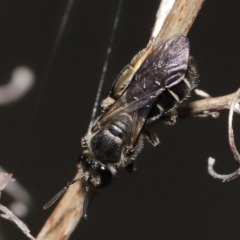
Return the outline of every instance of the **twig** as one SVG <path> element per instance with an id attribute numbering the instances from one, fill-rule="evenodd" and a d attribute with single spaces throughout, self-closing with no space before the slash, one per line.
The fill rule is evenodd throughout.
<path id="1" fill-rule="evenodd" d="M 233 116 L 234 111 L 238 112 L 239 114 L 239 107 L 238 100 L 239 102 L 240 88 L 234 95 L 232 99 L 232 100 L 229 113 L 228 125 L 229 143 L 232 151 L 236 160 L 240 163 L 240 156 L 235 145 L 234 138 L 233 130 L 232 126 Z M 211 158 L 209 158 L 208 163 L 208 170 L 210 174 L 211 175 L 215 178 L 217 178 L 222 179 L 225 183 L 225 181 L 229 181 L 239 176 L 240 174 L 240 168 L 236 171 L 230 174 L 226 175 L 222 175 L 217 173 L 213 170 L 213 166 L 215 162 L 215 160 Z"/>
<path id="2" fill-rule="evenodd" d="M 191 27 L 205 0 L 175 0 L 175 2 L 169 13 L 166 18 L 161 29 L 158 34 L 154 43 L 155 46 L 159 46 L 162 40 L 170 37 L 177 34 L 187 35 L 187 34 Z"/>
<path id="3" fill-rule="evenodd" d="M 152 37 L 154 37 L 155 38 L 158 34 L 159 33 L 166 18 L 172 8 L 174 3 L 175 3 L 175 0 L 162 0 L 160 3 L 160 5 L 156 15 L 156 19 L 154 27 L 152 33 Z"/>
<path id="4" fill-rule="evenodd" d="M 53 213 L 47 221 L 45 225 L 39 234 L 36 240 L 47 240 L 68 239 L 78 222 L 82 216 L 83 201 L 85 193 L 85 186 L 84 188 L 81 182 L 73 185 L 68 190 Z M 154 44 L 159 44 L 160 41 L 178 33 L 186 35 L 195 19 L 204 1 L 205 0 L 175 0 L 175 2 L 168 14 L 163 24 L 162 28 L 159 28 L 160 33 L 158 33 Z M 163 6 L 162 4 L 160 8 Z M 145 59 L 141 58 L 143 60 Z"/>
<path id="5" fill-rule="evenodd" d="M 36 239 L 30 234 L 30 230 L 28 228 L 25 223 L 24 223 L 18 218 L 6 207 L 0 204 L 0 211 L 4 212 L 0 216 L 13 222 L 20 228 L 25 235 L 29 237 L 29 239 L 34 240 Z M 8 183 L 11 182 L 15 181 L 16 180 L 12 178 L 12 174 L 2 173 L 4 172 L 0 173 L 0 192 L 2 192 Z"/>
<path id="6" fill-rule="evenodd" d="M 32 204 L 32 199 L 30 193 L 17 181 L 16 181 L 11 184 L 7 185 L 5 189 L 4 188 L 4 192 L 8 194 L 14 201 L 9 204 L 11 205 L 8 205 L 8 208 L 12 211 L 19 217 L 24 217 L 28 214 L 30 207 Z M 6 172 L 6 170 L 1 167 L 3 166 L 0 166 L 0 172 Z"/>
<path id="7" fill-rule="evenodd" d="M 226 182 L 234 179 L 240 175 L 240 169 L 239 169 L 236 171 L 230 174 L 218 174 L 213 168 L 213 167 L 215 163 L 215 159 L 214 159 L 211 157 L 209 157 L 208 160 L 208 171 L 211 176 L 215 178 L 220 179 L 224 182 Z"/>
<path id="8" fill-rule="evenodd" d="M 5 214 L 1 214 L 1 218 L 2 217 L 11 221 L 15 223 L 29 239 L 33 240 L 37 240 L 30 234 L 30 231 L 25 223 L 24 223 L 18 218 L 6 207 L 0 204 L 0 210 Z"/>
<path id="9" fill-rule="evenodd" d="M 230 147 L 233 153 L 235 160 L 239 162 L 237 163 L 240 163 L 240 155 L 238 151 L 237 150 L 234 139 L 233 127 L 232 126 L 233 118 L 233 114 L 237 105 L 238 108 L 240 106 L 235 104 L 239 103 L 238 102 L 239 97 L 240 93 L 240 89 L 239 88 L 235 95 L 232 101 L 229 113 L 228 125 L 229 141 Z"/>
<path id="10" fill-rule="evenodd" d="M 219 111 L 225 109 L 230 109 L 232 101 L 236 94 L 236 92 L 231 94 L 219 97 L 212 98 L 207 98 L 200 100 L 199 100 L 185 104 L 172 111 L 167 114 L 173 116 L 178 116 L 179 118 L 183 118 L 191 116 L 193 116 L 201 114 L 205 112 L 214 112 Z M 234 111 L 239 111 L 236 107 Z"/>
<path id="11" fill-rule="evenodd" d="M 23 97 L 32 87 L 34 83 L 35 79 L 35 77 L 33 71 L 26 67 L 17 67 L 12 73 L 12 75 L 8 83 L 4 85 L 0 86 L 0 105 L 8 104 L 12 102 L 16 101 Z"/>
<path id="12" fill-rule="evenodd" d="M 237 150 L 234 139 L 234 135 L 232 126 L 233 118 L 233 114 L 234 112 L 238 112 L 239 114 L 239 103 L 238 105 L 240 93 L 240 89 L 238 89 L 238 91 L 234 94 L 232 99 L 229 113 L 228 124 L 228 131 L 229 141 L 230 147 L 233 153 L 235 159 L 240 165 L 240 155 L 238 151 Z M 240 175 L 240 168 L 231 174 L 223 175 L 217 173 L 213 170 L 213 166 L 215 162 L 216 161 L 212 158 L 209 158 L 208 161 L 208 170 L 209 174 L 215 178 L 221 179 L 224 182 L 232 180 Z"/>
<path id="13" fill-rule="evenodd" d="M 83 204 L 85 193 L 85 186 L 81 180 L 71 186 L 65 194 L 56 208 L 45 224 L 37 237 L 37 240 L 55 240 L 59 239 L 64 240 L 68 239 L 78 223 L 82 216 L 83 212 Z M 81 177 L 80 171 L 73 179 Z"/>

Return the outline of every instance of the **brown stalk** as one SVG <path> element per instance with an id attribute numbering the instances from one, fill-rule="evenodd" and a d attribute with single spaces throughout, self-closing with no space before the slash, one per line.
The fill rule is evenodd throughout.
<path id="1" fill-rule="evenodd" d="M 85 193 L 85 189 L 84 185 L 82 181 L 78 181 L 70 187 L 53 212 L 46 222 L 42 229 L 38 235 L 36 240 L 63 240 L 68 239 L 76 227 L 82 216 L 83 212 L 83 204 Z M 82 173 L 78 172 L 75 179 L 80 177 Z"/>
<path id="2" fill-rule="evenodd" d="M 228 95 L 212 98 L 212 97 L 199 100 L 183 105 L 179 107 L 175 110 L 169 113 L 169 115 L 173 116 L 177 116 L 181 118 L 184 118 L 190 116 L 194 116 L 207 113 L 210 112 L 215 112 L 224 109 L 228 109 L 231 107 L 231 103 L 236 94 L 237 93 L 233 93 Z"/>

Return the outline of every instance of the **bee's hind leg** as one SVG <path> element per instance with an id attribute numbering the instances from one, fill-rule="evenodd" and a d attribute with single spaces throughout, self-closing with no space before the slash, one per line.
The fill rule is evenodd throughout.
<path id="1" fill-rule="evenodd" d="M 128 173 L 131 173 L 137 170 L 136 163 L 132 161 L 125 167 L 125 168 Z"/>
<path id="2" fill-rule="evenodd" d="M 143 132 L 142 132 L 149 143 L 154 147 L 158 146 L 160 144 L 160 140 L 159 139 L 155 133 L 149 129 L 145 127 L 143 130 Z"/>

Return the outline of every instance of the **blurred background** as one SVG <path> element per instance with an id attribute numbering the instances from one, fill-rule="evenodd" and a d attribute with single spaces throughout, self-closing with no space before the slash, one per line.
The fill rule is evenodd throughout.
<path id="1" fill-rule="evenodd" d="M 67 2 L 54 0 L 42 1 L 0 1 L 0 87 L 7 85 L 12 77 L 12 73 L 17 67 L 24 66 L 30 69 L 32 87 L 25 96 L 19 100 L 0 106 L 0 166 L 12 174 L 29 194 L 25 199 L 27 207 L 22 218 L 29 227 L 35 237 L 54 208 L 43 211 L 42 206 L 75 175 L 77 158 L 81 152 L 79 143 L 81 138 L 87 131 L 116 12 L 118 0 L 95 1 L 89 0 L 75 0 L 67 25 L 55 56 L 47 74 L 46 71 L 58 30 Z M 207 160 L 210 155 L 217 159 L 215 169 L 220 173 L 230 173 L 238 168 L 228 145 L 227 123 L 228 111 L 221 111 L 219 119 L 207 118 L 191 118 L 179 121 L 172 127 L 159 124 L 155 129 L 162 144 L 154 150 L 147 142 L 137 161 L 137 171 L 129 175 L 124 169 L 120 169 L 111 186 L 97 196 L 89 209 L 89 219 L 81 221 L 70 239 L 112 239 L 116 240 L 127 239 L 239 239 L 240 205 L 240 178 L 225 184 L 213 178 L 207 173 Z M 188 35 L 191 45 L 191 53 L 195 58 L 199 68 L 201 83 L 199 87 L 214 96 L 219 96 L 235 92 L 239 87 L 240 27 L 239 1 L 207 0 Z M 149 39 L 159 4 L 159 0 L 124 1 L 101 99 L 107 96 L 115 76 L 132 58 L 137 52 L 145 47 Z M 1 239 L 28 239 L 13 223 L 0 218 L 0 229 L 3 235 Z M 1 203 L 9 207 L 18 199 L 5 191 L 1 198 Z M 235 116 L 234 121 L 236 144 L 240 146 L 239 116 Z"/>

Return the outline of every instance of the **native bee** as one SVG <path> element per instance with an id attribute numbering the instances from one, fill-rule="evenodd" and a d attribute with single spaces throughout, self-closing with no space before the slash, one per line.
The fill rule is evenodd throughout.
<path id="1" fill-rule="evenodd" d="M 155 147 L 159 144 L 159 140 L 155 133 L 151 131 L 148 127 L 153 121 L 162 120 L 170 124 L 174 123 L 176 119 L 167 118 L 163 115 L 175 107 L 190 95 L 191 90 L 198 85 L 198 75 L 192 59 L 189 55 L 189 42 L 187 38 L 181 35 L 176 35 L 164 41 L 157 49 L 152 49 L 153 44 L 151 41 L 148 47 L 133 59 L 130 64 L 124 67 L 114 82 L 108 97 L 103 101 L 101 105 L 103 113 L 95 121 L 91 123 L 87 133 L 81 140 L 83 152 L 79 159 L 78 166 L 79 171 L 82 171 L 86 184 L 90 191 L 96 191 L 110 185 L 112 177 L 116 172 L 116 168 L 123 167 L 132 170 L 134 161 L 143 147 L 143 140 L 147 139 L 149 143 Z M 137 70 L 133 73 L 142 55 L 150 51 L 150 53 Z"/>
<path id="2" fill-rule="evenodd" d="M 166 113 L 179 105 L 185 99 L 190 96 L 190 91 L 198 85 L 198 75 L 192 59 L 189 55 L 189 40 L 184 36 L 180 35 L 176 35 L 160 43 L 158 47 L 154 48 L 154 40 L 151 40 L 147 47 L 134 57 L 130 63 L 124 67 L 113 83 L 108 97 L 102 101 L 101 107 L 103 113 L 94 121 L 90 125 L 87 133 L 82 139 L 81 143 L 83 150 L 78 162 L 78 170 L 82 173 L 82 177 L 71 182 L 52 200 L 45 207 L 49 207 L 67 188 L 71 184 L 83 178 L 87 188 L 84 204 L 84 215 L 86 218 L 86 210 L 89 199 L 89 194 L 95 194 L 95 192 L 106 187 L 111 183 L 112 177 L 115 174 L 118 167 L 124 167 L 131 172 L 134 168 L 134 161 L 143 147 L 143 142 L 146 138 L 149 143 L 155 147 L 159 144 L 159 140 L 155 133 L 149 129 L 150 124 L 159 120 L 172 125 L 175 123 L 175 118 L 166 117 Z M 145 56 L 145 60 L 141 59 Z"/>

